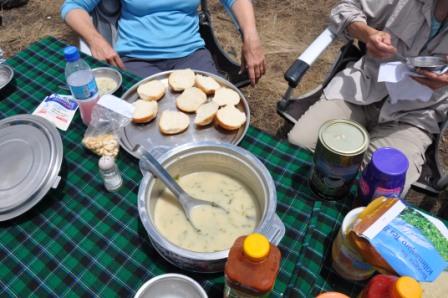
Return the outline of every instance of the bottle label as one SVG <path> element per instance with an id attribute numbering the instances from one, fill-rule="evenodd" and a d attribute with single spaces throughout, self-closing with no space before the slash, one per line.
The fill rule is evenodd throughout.
<path id="1" fill-rule="evenodd" d="M 376 198 L 381 196 L 390 197 L 399 197 L 403 189 L 402 188 L 402 187 L 391 188 L 377 187 L 376 188 L 374 192 L 373 198 Z"/>
<path id="2" fill-rule="evenodd" d="M 70 90 L 71 90 L 73 96 L 77 99 L 87 99 L 92 97 L 98 93 L 98 89 L 94 77 L 88 84 L 80 86 L 70 86 Z"/>

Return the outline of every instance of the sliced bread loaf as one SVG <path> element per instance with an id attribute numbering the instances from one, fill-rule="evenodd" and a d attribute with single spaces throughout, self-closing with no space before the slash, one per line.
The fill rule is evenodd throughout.
<path id="1" fill-rule="evenodd" d="M 190 69 L 185 69 L 181 70 L 175 70 L 169 75 L 168 82 L 173 91 L 179 92 L 191 87 L 193 87 L 195 83 L 195 73 Z"/>
<path id="2" fill-rule="evenodd" d="M 135 123 L 147 123 L 154 119 L 156 117 L 158 110 L 158 105 L 156 101 L 149 101 L 140 99 L 136 101 L 133 104 L 135 108 L 132 121 Z"/>
<path id="3" fill-rule="evenodd" d="M 195 87 L 191 87 L 183 91 L 183 93 L 176 98 L 176 105 L 178 109 L 184 112 L 191 113 L 191 112 L 195 112 L 199 107 L 201 105 L 207 101 L 207 97 L 205 93 L 199 89 Z"/>
<path id="4" fill-rule="evenodd" d="M 218 110 L 217 115 L 216 113 L 216 118 L 218 125 L 227 130 L 235 130 L 240 128 L 246 121 L 246 115 L 234 106 L 232 105 L 228 105 Z"/>
<path id="5" fill-rule="evenodd" d="M 236 105 L 240 102 L 240 98 L 239 94 L 235 91 L 231 89 L 226 87 L 222 87 L 216 91 L 214 96 L 212 100 L 218 104 L 220 106 L 231 105 L 235 106 Z"/>
<path id="6" fill-rule="evenodd" d="M 203 104 L 197 109 L 195 118 L 194 123 L 199 126 L 205 126 L 211 123 L 214 119 L 218 110 L 219 106 L 214 102 L 210 102 Z"/>
<path id="7" fill-rule="evenodd" d="M 208 95 L 212 95 L 221 87 L 220 85 L 214 78 L 197 74 L 195 78 L 195 86 L 200 89 Z"/>
<path id="8" fill-rule="evenodd" d="M 181 112 L 169 110 L 164 110 L 160 118 L 159 125 L 160 131 L 164 134 L 171 135 L 180 133 L 184 131 L 188 128 L 190 120 L 188 116 Z"/>
<path id="9" fill-rule="evenodd" d="M 160 100 L 165 94 L 165 85 L 159 80 L 153 80 L 148 82 L 147 82 L 138 86 L 137 91 L 138 94 L 141 99 L 148 100 Z"/>

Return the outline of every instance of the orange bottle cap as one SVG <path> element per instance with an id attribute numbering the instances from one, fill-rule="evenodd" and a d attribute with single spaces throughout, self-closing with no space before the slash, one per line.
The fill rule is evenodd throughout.
<path id="1" fill-rule="evenodd" d="M 350 298 L 350 297 L 344 294 L 336 292 L 326 292 L 328 293 L 323 293 L 317 296 L 316 298 Z"/>
<path id="2" fill-rule="evenodd" d="M 243 244 L 243 249 L 244 253 L 250 260 L 255 262 L 264 260 L 269 254 L 270 250 L 270 244 L 268 240 L 264 235 L 257 233 L 252 233 L 245 238 Z"/>
<path id="3" fill-rule="evenodd" d="M 393 293 L 394 297 L 399 298 L 421 298 L 422 296 L 422 289 L 419 283 L 414 279 L 410 277 L 406 276 L 402 277 L 400 277 L 395 283 L 395 284 L 393 288 Z"/>

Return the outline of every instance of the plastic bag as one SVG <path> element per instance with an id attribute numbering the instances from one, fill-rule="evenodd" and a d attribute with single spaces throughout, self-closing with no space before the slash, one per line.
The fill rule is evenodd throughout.
<path id="1" fill-rule="evenodd" d="M 383 272 L 395 274 L 402 276 L 409 276 L 419 281 L 432 282 L 439 276 L 441 272 L 448 269 L 448 228 L 438 219 L 423 213 L 411 207 L 407 206 L 401 201 L 397 199 L 378 198 L 370 203 L 354 223 L 349 233 L 349 238 L 362 256 L 364 260 Z"/>
<path id="2" fill-rule="evenodd" d="M 84 146 L 99 156 L 116 156 L 119 151 L 119 129 L 129 124 L 132 118 L 132 105 L 112 95 L 106 95 L 101 98 L 93 109 L 92 114 L 91 121 L 86 131 L 82 142 Z"/>

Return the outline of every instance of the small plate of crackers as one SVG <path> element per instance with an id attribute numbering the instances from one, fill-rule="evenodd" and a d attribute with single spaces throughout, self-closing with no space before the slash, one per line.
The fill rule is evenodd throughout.
<path id="1" fill-rule="evenodd" d="M 121 98 L 135 105 L 135 110 L 132 122 L 120 130 L 120 144 L 130 154 L 138 158 L 138 153 L 133 151 L 136 145 L 141 145 L 147 150 L 154 153 L 158 151 L 162 153 L 172 148 L 186 143 L 204 141 L 213 141 L 233 144 L 237 145 L 245 135 L 250 121 L 250 112 L 248 103 L 241 91 L 228 81 L 223 78 L 213 74 L 201 71 L 194 71 L 190 69 L 184 69 L 164 72 L 148 77 L 135 84 Z"/>

